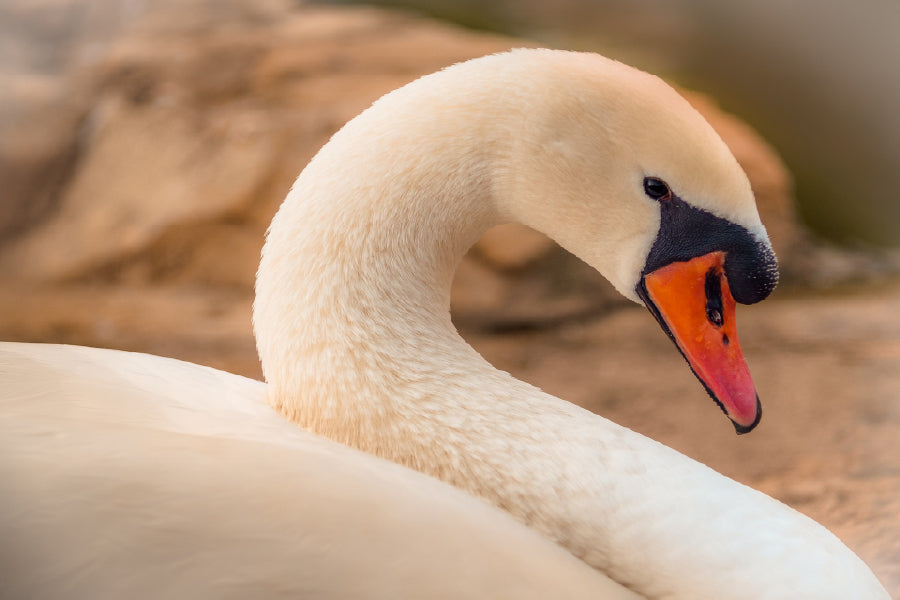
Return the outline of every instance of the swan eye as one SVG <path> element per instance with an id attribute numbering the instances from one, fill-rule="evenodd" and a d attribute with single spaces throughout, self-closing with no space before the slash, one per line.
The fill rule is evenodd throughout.
<path id="1" fill-rule="evenodd" d="M 661 201 L 667 201 L 671 199 L 672 193 L 668 185 L 661 179 L 653 177 L 646 177 L 643 181 L 644 190 L 647 196 L 654 200 Z"/>

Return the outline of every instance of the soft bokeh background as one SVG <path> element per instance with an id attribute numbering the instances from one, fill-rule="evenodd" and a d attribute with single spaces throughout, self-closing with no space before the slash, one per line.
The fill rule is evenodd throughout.
<path id="1" fill-rule="evenodd" d="M 821 235 L 846 242 L 900 246 L 900 188 L 891 184 L 900 161 L 900 64 L 900 35 L 900 3 L 888 0 L 862 0 L 854 2 L 821 2 L 817 0 L 730 2 L 711 0 L 503 0 L 482 3 L 476 0 L 379 0 L 378 4 L 409 8 L 472 27 L 522 36 L 556 47 L 596 51 L 713 94 L 725 108 L 741 115 L 777 146 L 795 178 L 801 216 Z"/>
<path id="2" fill-rule="evenodd" d="M 895 596 L 900 595 L 900 273 L 898 196 L 892 177 L 900 131 L 894 112 L 899 100 L 898 3 L 872 0 L 823 6 L 811 1 L 730 3 L 707 0 L 420 2 L 401 12 L 368 6 L 276 0 L 0 0 L 0 339 L 84 344 L 158 353 L 260 377 L 249 320 L 254 272 L 266 225 L 300 169 L 337 128 L 382 94 L 418 76 L 457 61 L 522 45 L 593 49 L 664 75 L 687 90 L 688 99 L 713 123 L 747 172 L 781 261 L 785 282 L 769 302 L 740 309 L 741 338 L 765 406 L 764 423 L 751 435 L 737 438 L 646 311 L 623 302 L 594 272 L 540 235 L 517 226 L 493 230 L 464 258 L 453 289 L 453 310 L 462 333 L 497 366 L 662 442 L 787 502 L 826 524 L 869 562 Z"/>

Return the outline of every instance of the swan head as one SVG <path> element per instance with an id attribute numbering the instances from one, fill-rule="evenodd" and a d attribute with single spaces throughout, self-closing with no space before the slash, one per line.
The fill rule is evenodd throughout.
<path id="1" fill-rule="evenodd" d="M 425 323 L 417 331 L 431 331 L 432 316 L 440 321 L 434 339 L 450 331 L 448 305 L 452 271 L 466 247 L 491 225 L 515 220 L 543 232 L 600 272 L 625 296 L 646 306 L 678 347 L 706 389 L 742 433 L 759 422 L 759 402 L 735 332 L 735 303 L 753 303 L 769 295 L 777 280 L 775 260 L 746 175 L 716 132 L 676 91 L 656 77 L 595 54 L 526 48 L 472 60 L 424 77 L 383 97 L 339 131 L 302 172 L 271 225 L 258 274 L 254 321 L 260 357 L 274 397 L 293 398 L 293 390 L 322 389 L 322 398 L 331 398 L 331 389 L 316 379 L 351 345 L 354 366 L 376 309 L 382 322 L 397 318 L 404 326 L 376 329 L 381 334 L 410 331 L 412 323 Z M 362 306 L 365 314 L 347 325 L 346 311 Z M 343 336 L 332 335 L 329 317 L 337 320 Z M 415 349 L 415 361 L 430 365 Z"/>
<path id="2" fill-rule="evenodd" d="M 529 68 L 513 77 L 539 80 L 544 93 L 534 93 L 538 86 L 518 86 L 519 103 L 534 107 L 515 115 L 520 133 L 507 150 L 515 166 L 500 177 L 498 200 L 511 217 L 543 231 L 602 273 L 623 295 L 646 306 L 678 348 L 703 386 L 733 423 L 738 433 L 748 432 L 758 424 L 762 411 L 735 330 L 735 303 L 751 304 L 766 298 L 777 284 L 778 272 L 774 254 L 758 213 L 748 179 L 716 131 L 674 90 L 658 78 L 597 55 L 543 51 L 520 51 L 528 54 Z"/>

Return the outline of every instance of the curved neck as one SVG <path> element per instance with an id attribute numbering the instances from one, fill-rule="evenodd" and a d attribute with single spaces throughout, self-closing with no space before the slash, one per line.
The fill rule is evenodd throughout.
<path id="1" fill-rule="evenodd" d="M 489 173 L 493 148 L 485 142 L 467 147 L 459 141 L 452 118 L 430 123 L 385 121 L 373 118 L 371 109 L 333 137 L 301 174 L 271 225 L 259 270 L 254 316 L 257 341 L 272 402 L 289 417 L 317 433 L 374 452 L 412 416 L 406 407 L 420 407 L 424 390 L 437 385 L 449 369 L 477 377 L 474 373 L 494 371 L 457 335 L 449 314 L 450 287 L 456 266 L 468 247 L 487 229 L 503 220 L 493 205 Z M 359 145 L 362 139 L 379 139 L 378 148 Z M 452 157 L 452 162 L 441 163 L 437 157 Z M 419 140 L 413 148 L 406 145 L 408 139 Z"/>
<path id="2" fill-rule="evenodd" d="M 854 585 L 845 568 L 834 568 L 834 562 L 854 557 L 824 529 L 766 497 L 729 480 L 667 448 L 495 370 L 458 336 L 449 317 L 449 291 L 454 269 L 465 251 L 485 229 L 506 219 L 495 203 L 495 183 L 507 148 L 497 140 L 509 118 L 498 100 L 483 104 L 493 110 L 471 110 L 465 103 L 481 105 L 491 89 L 474 88 L 454 99 L 430 93 L 420 88 L 411 103 L 429 103 L 438 120 L 414 119 L 405 93 L 389 95 L 338 133 L 302 173 L 271 225 L 258 275 L 254 324 L 270 401 L 292 420 L 316 433 L 422 471 L 485 498 L 556 541 L 593 566 L 650 598 L 744 598 L 804 596 L 795 573 L 816 573 L 841 579 L 822 586 L 845 598 Z M 778 548 L 765 548 L 768 539 L 778 539 Z M 756 553 L 754 564 L 747 565 L 747 552 Z"/>

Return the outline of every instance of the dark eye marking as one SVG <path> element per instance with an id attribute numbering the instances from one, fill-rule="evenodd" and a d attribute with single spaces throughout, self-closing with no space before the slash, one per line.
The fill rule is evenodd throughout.
<path id="1" fill-rule="evenodd" d="M 776 286 L 778 279 L 777 262 L 771 248 L 765 240 L 759 240 L 745 228 L 734 223 L 688 204 L 673 192 L 668 200 L 659 203 L 660 213 L 660 226 L 645 263 L 642 276 L 673 262 L 685 261 L 716 251 L 725 252 L 724 272 L 733 299 L 742 304 L 752 304 L 766 298 Z"/>
<path id="2" fill-rule="evenodd" d="M 653 200 L 665 202 L 672 198 L 672 193 L 670 188 L 666 182 L 656 177 L 646 177 L 643 181 L 644 190 L 647 196 Z"/>

